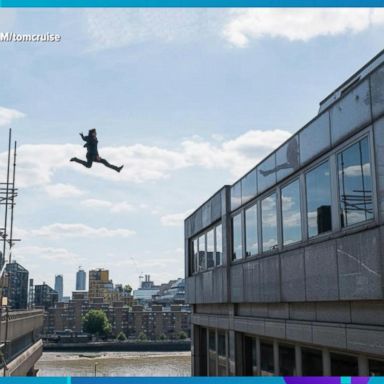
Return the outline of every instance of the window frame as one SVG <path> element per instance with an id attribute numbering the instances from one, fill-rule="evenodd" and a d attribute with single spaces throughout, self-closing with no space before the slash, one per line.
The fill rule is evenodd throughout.
<path id="1" fill-rule="evenodd" d="M 372 125 L 342 143 L 333 150 L 335 165 L 336 175 L 335 173 L 336 183 L 335 193 L 337 197 L 336 205 L 337 209 L 338 224 L 337 231 L 344 233 L 353 230 L 357 227 L 368 225 L 371 223 L 377 223 L 379 215 L 377 210 L 378 204 L 377 200 L 376 171 L 375 153 L 373 140 Z M 366 138 L 369 146 L 368 150 L 370 162 L 372 193 L 372 210 L 373 218 L 366 220 L 343 227 L 341 224 L 341 215 L 342 211 L 340 205 L 340 184 L 338 172 L 338 155 L 354 145 L 365 139 Z"/>
<path id="2" fill-rule="evenodd" d="M 294 246 L 306 240 L 303 235 L 303 211 L 302 197 L 303 193 L 302 189 L 302 174 L 300 173 L 294 177 L 293 177 L 286 181 L 286 183 L 282 184 L 279 189 L 280 189 L 280 196 L 279 194 L 280 203 L 279 201 L 281 220 L 280 218 L 281 236 L 281 247 L 285 249 Z M 284 221 L 283 210 L 283 200 L 282 202 L 283 194 L 283 190 L 288 187 L 295 182 L 298 182 L 299 191 L 298 192 L 299 198 L 300 220 L 300 240 L 288 244 L 284 244 L 284 224 L 283 219 Z"/>
<path id="3" fill-rule="evenodd" d="M 332 180 L 333 176 L 332 163 L 332 159 L 330 155 L 326 157 L 322 157 L 320 161 L 315 164 L 312 164 L 310 168 L 306 169 L 303 174 L 304 178 L 304 191 L 305 200 L 304 198 L 305 212 L 304 223 L 305 239 L 309 241 L 323 237 L 329 236 L 331 234 L 338 231 L 335 227 L 334 219 L 333 218 L 335 214 L 334 209 L 335 211 L 335 203 L 333 197 L 333 192 Z M 330 231 L 323 232 L 319 234 L 313 236 L 309 236 L 308 223 L 308 200 L 307 179 L 307 175 L 319 167 L 323 165 L 328 162 L 329 166 L 329 170 L 330 174 L 329 179 L 331 211 L 331 225 L 332 227 Z M 336 206 L 338 203 L 336 201 Z"/>

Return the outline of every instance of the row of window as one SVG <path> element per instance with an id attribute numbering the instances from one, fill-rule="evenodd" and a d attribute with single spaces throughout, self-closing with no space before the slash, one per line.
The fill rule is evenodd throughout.
<path id="1" fill-rule="evenodd" d="M 257 341 L 255 337 L 248 336 L 244 336 L 243 343 L 244 365 L 244 375 L 251 376 L 259 375 L 264 376 L 275 375 L 277 370 L 280 376 L 293 376 L 298 375 L 297 369 L 296 358 L 301 358 L 302 376 L 320 376 L 324 375 L 323 368 L 323 354 L 321 350 L 313 348 L 305 347 L 300 348 L 301 354 L 297 356 L 293 345 L 282 343 L 277 344 L 279 360 L 278 367 L 275 367 L 274 348 L 272 341 L 261 339 L 258 350 L 257 346 Z M 358 360 L 357 356 L 343 354 L 335 352 L 330 352 L 330 372 L 332 376 L 359 376 Z M 368 359 L 368 376 L 384 376 L 384 362 L 376 359 Z"/>
<path id="2" fill-rule="evenodd" d="M 304 225 L 309 239 L 332 230 L 332 173 L 329 159 L 304 174 L 304 180 L 306 196 L 302 196 L 301 189 L 302 184 L 299 177 L 286 186 L 281 188 L 280 199 L 276 198 L 279 195 L 275 192 L 257 202 L 243 211 L 233 216 L 232 221 L 232 260 L 243 258 L 243 248 L 246 257 L 254 256 L 260 253 L 278 248 L 278 209 L 281 209 L 282 237 L 282 242 L 284 246 L 301 241 L 303 236 L 302 225 Z M 368 137 L 366 137 L 337 154 L 338 204 L 341 227 L 347 227 L 373 218 L 372 183 L 370 152 Z"/>
<path id="3" fill-rule="evenodd" d="M 191 244 L 192 248 L 190 254 L 192 255 L 191 262 L 191 272 L 197 272 L 217 266 L 222 265 L 222 225 L 220 224 L 215 226 L 199 236 L 198 238 L 193 239 Z"/>
<path id="4" fill-rule="evenodd" d="M 212 329 L 207 329 L 208 345 L 207 349 L 208 365 L 207 370 L 209 376 L 227 376 L 227 346 L 226 342 L 227 336 L 226 332 Z"/>

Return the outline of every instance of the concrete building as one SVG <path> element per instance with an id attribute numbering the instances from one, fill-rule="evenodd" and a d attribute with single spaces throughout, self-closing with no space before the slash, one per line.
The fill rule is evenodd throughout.
<path id="1" fill-rule="evenodd" d="M 45 310 L 48 310 L 50 308 L 55 306 L 58 301 L 58 293 L 53 289 L 45 283 L 42 283 L 44 284 L 34 286 L 35 290 L 34 297 L 34 303 L 35 307 L 44 307 Z"/>
<path id="2" fill-rule="evenodd" d="M 186 301 L 193 305 L 192 322 L 192 370 L 194 375 L 384 375 L 384 292 L 383 288 L 384 240 L 384 52 L 381 52 L 322 101 L 318 115 L 232 186 L 224 186 L 185 220 Z"/>
<path id="3" fill-rule="evenodd" d="M 11 262 L 13 263 L 8 263 L 6 267 L 6 272 L 8 277 L 7 282 L 8 283 L 6 287 L 4 287 L 4 296 L 8 298 L 8 304 L 12 310 L 21 309 L 27 309 L 28 295 L 28 278 L 29 272 L 23 267 L 15 261 Z"/>
<path id="4" fill-rule="evenodd" d="M 79 269 L 77 273 L 76 274 L 76 289 L 77 291 L 86 290 L 86 273 L 80 266 Z"/>
<path id="5" fill-rule="evenodd" d="M 28 292 L 28 308 L 33 308 L 34 306 L 34 292 L 35 294 L 34 286 L 34 282 L 33 278 L 31 278 L 29 279 Z"/>
<path id="6" fill-rule="evenodd" d="M 106 303 L 112 303 L 114 295 L 113 282 L 109 278 L 109 270 L 101 269 L 94 270 L 89 270 L 89 287 L 88 296 L 90 302 L 98 302 L 101 300 Z"/>
<path id="7" fill-rule="evenodd" d="M 123 302 L 115 302 L 111 305 L 104 303 L 90 303 L 84 295 L 83 299 L 79 296 L 67 303 L 58 303 L 56 306 L 49 309 L 44 324 L 43 333 L 47 336 L 52 336 L 66 330 L 70 330 L 78 334 L 82 332 L 83 325 L 82 320 L 86 313 L 92 309 L 100 309 L 105 312 L 112 326 L 112 337 L 116 337 L 122 331 L 129 339 L 137 339 L 145 335 L 146 338 L 151 340 L 168 339 L 179 339 L 182 333 L 189 337 L 190 335 L 190 309 L 180 305 L 173 305 L 168 310 L 159 305 L 153 305 L 151 309 L 138 305 L 131 307 L 125 306 Z"/>
<path id="8" fill-rule="evenodd" d="M 63 276 L 61 275 L 56 275 L 55 278 L 55 283 L 54 288 L 55 290 L 58 294 L 58 301 L 61 302 L 63 301 Z"/>
<path id="9" fill-rule="evenodd" d="M 165 284 L 161 284 L 158 294 L 152 296 L 152 301 L 156 304 L 160 304 L 167 307 L 171 306 L 173 304 L 185 304 L 185 279 L 180 278 L 176 280 L 172 280 Z"/>
<path id="10" fill-rule="evenodd" d="M 160 286 L 155 285 L 153 281 L 150 279 L 150 275 L 148 274 L 149 275 L 145 275 L 144 279 L 141 283 L 141 285 L 138 289 L 133 291 L 133 297 L 134 301 L 138 304 L 146 305 L 147 306 L 152 300 L 153 296 L 158 294 L 160 289 Z"/>

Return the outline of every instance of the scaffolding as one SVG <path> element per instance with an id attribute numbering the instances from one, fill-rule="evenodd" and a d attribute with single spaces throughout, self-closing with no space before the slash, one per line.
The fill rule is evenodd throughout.
<path id="1" fill-rule="evenodd" d="M 8 277 L 6 271 L 7 264 L 12 262 L 12 251 L 15 243 L 21 239 L 15 239 L 13 229 L 15 200 L 18 194 L 18 190 L 15 186 L 16 174 L 16 155 L 17 143 L 15 140 L 12 152 L 12 130 L 9 129 L 7 158 L 6 169 L 6 182 L 0 182 L 0 226 L 0 244 L 1 248 L 0 253 L 0 312 L 0 357 L 3 362 L 4 376 L 6 375 L 6 366 L 5 361 L 7 354 L 7 346 L 9 311 L 10 311 L 8 298 L 4 296 L 4 290 L 7 290 L 9 296 L 11 280 Z M 5 329 L 3 330 L 2 323 L 4 310 L 5 312 Z M 1 332 L 5 332 L 3 337 Z"/>

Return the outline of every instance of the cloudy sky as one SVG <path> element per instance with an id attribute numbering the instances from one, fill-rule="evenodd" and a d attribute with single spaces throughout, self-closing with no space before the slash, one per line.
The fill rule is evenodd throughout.
<path id="1" fill-rule="evenodd" d="M 20 191 L 17 203 L 15 225 L 23 241 L 15 246 L 14 258 L 28 269 L 37 283 L 46 282 L 53 285 L 54 274 L 63 274 L 65 293 L 69 294 L 74 288 L 75 273 L 80 264 L 87 270 L 97 267 L 109 268 L 114 282 L 138 285 L 140 273 L 150 274 L 157 283 L 183 276 L 183 218 L 224 184 L 230 184 L 303 125 L 317 113 L 319 101 L 383 48 L 384 10 L 362 9 L 171 9 L 48 9 L 8 10 L 0 9 L 0 32 L 35 33 L 56 33 L 62 36 L 61 43 L 0 43 L 0 178 L 5 179 L 7 128 L 12 127 L 19 146 L 17 181 Z M 85 156 L 79 134 L 93 127 L 98 129 L 100 155 L 126 168 L 118 174 L 97 164 L 89 170 L 68 161 L 73 156 Z"/>

